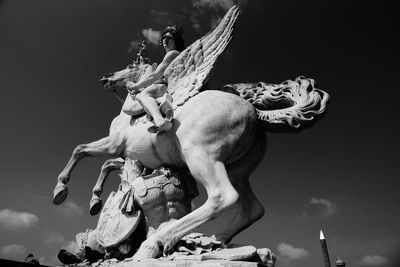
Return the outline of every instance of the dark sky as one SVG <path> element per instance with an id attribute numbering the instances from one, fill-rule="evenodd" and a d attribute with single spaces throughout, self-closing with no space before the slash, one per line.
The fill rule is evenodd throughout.
<path id="1" fill-rule="evenodd" d="M 312 127 L 296 134 L 269 134 L 267 155 L 251 179 L 255 193 L 266 208 L 266 215 L 258 222 L 235 238 L 233 242 L 271 248 L 277 255 L 281 266 L 321 266 L 322 260 L 319 245 L 319 229 L 324 230 L 333 261 L 339 255 L 351 266 L 397 266 L 400 247 L 398 175 L 399 171 L 399 141 L 397 132 L 399 91 L 398 43 L 396 39 L 400 30 L 394 27 L 399 10 L 390 1 L 376 1 L 369 3 L 362 1 L 241 1 L 223 0 L 163 1 L 159 0 L 133 1 L 90 0 L 86 1 L 0 0 L 0 149 L 0 257 L 21 260 L 30 252 L 47 264 L 55 264 L 57 251 L 74 239 L 76 233 L 96 226 L 97 217 L 89 216 L 88 209 L 91 193 L 104 159 L 85 158 L 76 169 L 70 183 L 70 192 L 67 204 L 61 207 L 52 206 L 51 200 L 56 178 L 76 145 L 96 140 L 107 135 L 110 122 L 119 113 L 121 104 L 97 82 L 106 73 L 122 69 L 135 58 L 135 50 L 130 51 L 131 42 L 150 38 L 169 23 L 175 23 L 185 28 L 184 39 L 190 44 L 209 30 L 233 2 L 241 4 L 241 12 L 232 43 L 216 65 L 210 86 L 217 87 L 228 83 L 261 81 L 276 83 L 302 75 L 316 79 L 318 88 L 329 92 L 331 99 L 326 116 Z M 149 43 L 149 55 L 155 61 L 160 61 L 163 54 L 161 47 Z M 118 176 L 111 175 L 103 199 L 118 185 Z M 222 224 L 217 221 L 203 229 L 208 233 Z M 196 203 L 201 204 L 202 195 Z"/>

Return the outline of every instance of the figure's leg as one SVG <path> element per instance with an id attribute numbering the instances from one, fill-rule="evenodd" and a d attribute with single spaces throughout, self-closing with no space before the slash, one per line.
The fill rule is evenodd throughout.
<path id="1" fill-rule="evenodd" d="M 255 196 L 250 186 L 249 177 L 261 162 L 265 154 L 266 148 L 266 142 L 265 133 L 258 129 L 255 141 L 246 154 L 237 161 L 229 165 L 227 169 L 228 174 L 234 187 L 238 192 L 240 197 L 235 208 L 235 213 L 233 218 L 227 226 L 222 233 L 217 233 L 216 235 L 217 239 L 226 243 L 230 242 L 233 237 L 247 228 L 256 221 L 260 219 L 264 214 L 264 208 Z"/>
<path id="2" fill-rule="evenodd" d="M 205 187 L 208 197 L 206 201 L 202 206 L 176 221 L 163 228 L 143 242 L 140 248 L 132 260 L 138 260 L 157 257 L 163 251 L 166 253 L 170 252 L 177 241 L 187 233 L 205 223 L 215 218 L 223 212 L 234 205 L 238 198 L 238 194 L 230 182 L 223 162 L 216 160 L 201 148 L 192 148 L 186 150 L 182 149 L 186 163 L 189 168 L 192 175 L 198 181 Z"/>
<path id="3" fill-rule="evenodd" d="M 132 99 L 132 97 L 126 97 L 125 101 L 122 107 L 123 112 L 128 115 L 131 116 L 138 116 L 144 114 L 145 111 L 144 110 L 142 106 L 137 99 Z"/>
<path id="4" fill-rule="evenodd" d="M 120 158 L 116 158 L 114 159 L 110 159 L 105 162 L 102 166 L 100 174 L 98 179 L 93 189 L 93 193 L 92 198 L 90 202 L 90 213 L 91 215 L 95 215 L 99 213 L 102 207 L 102 202 L 100 196 L 102 192 L 105 181 L 109 174 L 111 172 L 115 170 L 119 170 L 123 167 L 124 163 L 124 159 Z"/>
<path id="5" fill-rule="evenodd" d="M 54 190 L 53 203 L 58 205 L 65 201 L 68 193 L 68 189 L 65 184 L 68 183 L 72 171 L 78 162 L 83 158 L 87 156 L 103 156 L 107 155 L 112 156 L 118 156 L 121 152 L 122 148 L 120 142 L 116 142 L 109 137 L 105 137 L 97 141 L 87 144 L 83 144 L 79 145 L 75 148 L 69 161 L 63 170 L 58 177 L 56 186 Z"/>
<path id="6" fill-rule="evenodd" d="M 168 131 L 172 126 L 172 124 L 162 116 L 159 106 L 155 98 L 161 97 L 166 91 L 166 86 L 162 84 L 154 84 L 144 89 L 141 93 L 137 95 L 137 99 L 143 107 L 147 113 L 153 117 L 154 122 L 156 126 L 163 127 L 163 130 Z"/>

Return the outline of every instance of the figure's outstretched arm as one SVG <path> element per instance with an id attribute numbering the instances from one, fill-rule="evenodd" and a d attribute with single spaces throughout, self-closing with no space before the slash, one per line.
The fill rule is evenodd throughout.
<path id="1" fill-rule="evenodd" d="M 157 67 L 155 71 L 150 74 L 147 78 L 137 83 L 136 84 L 128 80 L 125 84 L 126 88 L 131 91 L 140 91 L 152 84 L 159 79 L 161 79 L 164 73 L 164 72 L 169 65 L 179 54 L 179 52 L 175 50 L 171 51 L 168 51 L 163 60 Z"/>

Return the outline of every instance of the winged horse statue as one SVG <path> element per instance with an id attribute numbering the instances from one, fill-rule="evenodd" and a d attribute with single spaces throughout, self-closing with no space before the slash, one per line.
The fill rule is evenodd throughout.
<path id="1" fill-rule="evenodd" d="M 253 193 L 249 183 L 249 177 L 263 159 L 266 149 L 266 131 L 278 128 L 296 130 L 313 123 L 325 111 L 328 97 L 327 93 L 314 87 L 314 80 L 301 77 L 278 84 L 256 83 L 231 84 L 215 90 L 206 87 L 212 69 L 218 57 L 224 50 L 232 38 L 232 31 L 239 12 L 235 5 L 227 13 L 217 27 L 188 47 L 176 57 L 163 74 L 168 80 L 168 92 L 172 97 L 172 106 L 174 110 L 173 128 L 169 131 L 151 135 L 147 130 L 151 124 L 144 115 L 130 116 L 122 112 L 112 121 L 109 136 L 87 144 L 81 144 L 76 147 L 68 163 L 58 177 L 53 200 L 54 204 L 60 204 L 66 199 L 68 192 L 67 186 L 73 169 L 81 159 L 87 156 L 105 156 L 138 159 L 145 168 L 156 169 L 164 166 L 172 168 L 189 170 L 191 174 L 206 190 L 207 199 L 203 205 L 176 221 L 163 228 L 143 242 L 141 246 L 134 256 L 135 260 L 157 257 L 163 253 L 168 254 L 179 239 L 194 229 L 215 218 L 228 209 L 234 209 L 235 216 L 221 233 L 216 233 L 217 239 L 228 243 L 233 237 L 263 216 L 265 210 Z M 128 80 L 136 82 L 148 75 L 155 67 L 145 63 L 134 63 L 127 68 L 103 79 L 104 83 L 108 86 L 118 87 Z M 128 93 L 126 101 L 133 101 Z M 99 186 L 96 193 L 101 193 Z"/>

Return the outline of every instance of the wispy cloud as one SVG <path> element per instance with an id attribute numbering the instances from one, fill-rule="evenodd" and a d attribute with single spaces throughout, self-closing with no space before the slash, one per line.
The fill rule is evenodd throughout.
<path id="1" fill-rule="evenodd" d="M 277 248 L 278 253 L 279 251 L 280 257 L 281 257 L 287 260 L 299 260 L 307 257 L 311 255 L 310 254 L 306 249 L 302 248 L 297 248 L 289 244 L 284 243 L 280 243 Z"/>
<path id="2" fill-rule="evenodd" d="M 13 260 L 17 260 L 22 261 L 27 255 L 27 249 L 25 246 L 16 244 L 12 244 L 10 245 L 4 246 L 0 248 L 0 257 L 3 258 Z"/>
<path id="3" fill-rule="evenodd" d="M 346 253 L 348 256 L 346 262 L 351 258 L 355 265 L 362 267 L 367 266 L 373 266 L 372 262 L 380 261 L 382 256 L 389 262 L 385 263 L 377 264 L 375 266 L 399 266 L 400 259 L 398 255 L 400 250 L 400 241 L 396 235 L 392 234 L 391 236 L 385 236 L 370 238 L 366 236 L 356 237 L 349 235 L 341 235 L 334 238 L 329 238 L 329 247 L 332 252 L 335 253 L 334 248 L 338 249 L 337 254 L 344 255 Z M 399 265 L 395 265 L 396 262 Z"/>
<path id="4" fill-rule="evenodd" d="M 150 44 L 158 45 L 160 40 L 161 34 L 161 32 L 156 30 L 154 30 L 151 28 L 146 28 L 148 29 L 143 29 L 142 32 L 143 36 L 145 37 L 147 42 L 152 43 Z"/>
<path id="5" fill-rule="evenodd" d="M 310 200 L 306 205 L 305 209 L 303 212 L 301 217 L 303 218 L 318 217 L 322 217 L 326 218 L 331 216 L 335 214 L 338 210 L 337 205 L 332 202 L 326 199 L 313 197 Z"/>
<path id="6" fill-rule="evenodd" d="M 82 216 L 84 211 L 82 207 L 72 200 L 70 200 L 68 201 L 62 205 L 55 207 L 54 207 L 56 211 L 62 215 L 67 217 Z"/>
<path id="7" fill-rule="evenodd" d="M 161 36 L 161 32 L 156 30 L 154 30 L 151 28 L 145 28 L 147 29 L 142 29 L 142 34 L 146 42 L 149 44 L 158 46 L 160 41 Z M 140 45 L 143 40 L 134 40 L 130 42 L 129 48 L 128 52 L 134 51 L 138 51 L 139 43 Z"/>
<path id="8" fill-rule="evenodd" d="M 27 212 L 21 212 L 10 209 L 4 209 L 0 211 L 0 228 L 3 229 L 13 231 L 19 231 L 23 230 L 28 229 L 38 224 L 39 218 L 35 215 L 31 213 Z"/>
<path id="9" fill-rule="evenodd" d="M 67 250 L 69 252 L 73 254 L 75 254 L 79 252 L 79 250 L 78 246 L 75 241 L 68 241 L 61 247 Z"/>
<path id="10" fill-rule="evenodd" d="M 134 51 L 135 53 L 138 49 L 139 45 L 141 42 L 137 40 L 132 40 L 134 41 L 131 41 L 129 45 L 129 49 L 128 52 Z"/>
<path id="11" fill-rule="evenodd" d="M 66 241 L 65 239 L 60 233 L 52 231 L 47 230 L 42 234 L 43 238 L 43 244 L 48 247 L 58 247 L 65 243 Z"/>
<path id="12" fill-rule="evenodd" d="M 388 259 L 380 255 L 365 255 L 359 262 L 360 264 L 370 266 L 379 266 L 383 264 L 387 264 L 388 263 Z"/>

